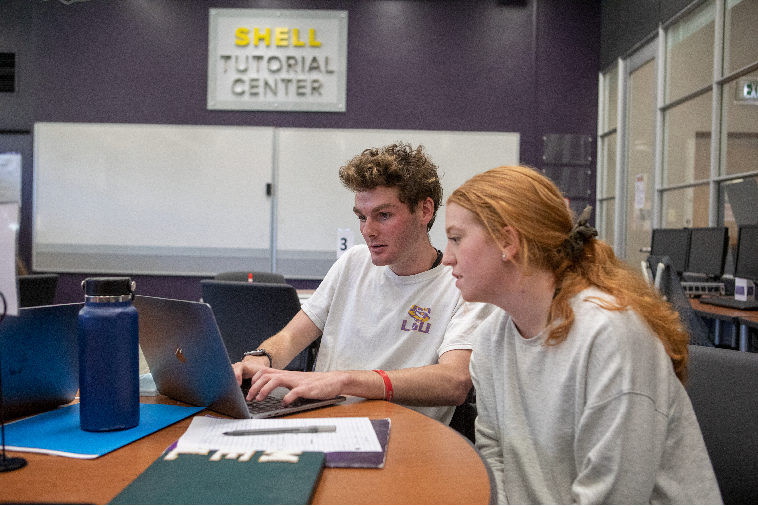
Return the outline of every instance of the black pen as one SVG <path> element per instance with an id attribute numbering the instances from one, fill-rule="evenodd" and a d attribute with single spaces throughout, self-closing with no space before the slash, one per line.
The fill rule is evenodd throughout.
<path id="1" fill-rule="evenodd" d="M 236 430 L 224 432 L 223 434 L 228 436 L 266 435 L 292 433 L 309 433 L 332 432 L 336 432 L 337 429 L 335 425 L 324 425 L 322 426 L 310 426 L 302 427 L 280 428 L 262 428 L 258 429 Z"/>

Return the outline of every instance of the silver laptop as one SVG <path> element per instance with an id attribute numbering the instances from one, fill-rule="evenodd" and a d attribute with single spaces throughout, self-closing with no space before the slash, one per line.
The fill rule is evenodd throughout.
<path id="1" fill-rule="evenodd" d="M 0 324 L 1 368 L 2 392 L 5 418 L 9 419 L 47 411 L 74 400 L 79 386 L 78 314 L 84 303 L 77 303 L 21 308 L 17 316 L 6 316 Z"/>
<path id="2" fill-rule="evenodd" d="M 159 393 L 191 405 L 207 407 L 212 410 L 236 418 L 266 418 L 285 415 L 335 404 L 344 401 L 345 397 L 340 396 L 326 400 L 300 399 L 285 407 L 281 403 L 281 398 L 288 393 L 286 389 L 278 388 L 265 401 L 247 403 L 243 391 L 236 381 L 232 368 L 211 308 L 209 304 L 143 296 L 136 296 L 133 303 L 139 313 L 139 338 L 142 349 Z"/>

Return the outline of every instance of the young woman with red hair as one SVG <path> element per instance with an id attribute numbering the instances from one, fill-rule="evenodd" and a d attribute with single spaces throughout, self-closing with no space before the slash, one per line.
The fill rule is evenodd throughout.
<path id="1" fill-rule="evenodd" d="M 470 368 L 477 395 L 476 443 L 495 473 L 500 503 L 721 503 L 719 490 L 693 409 L 682 383 L 686 380 L 688 335 L 674 309 L 621 261 L 588 224 L 589 208 L 574 225 L 564 197 L 551 181 L 534 170 L 522 167 L 500 167 L 473 177 L 452 193 L 447 202 L 446 225 L 448 244 L 442 261 L 451 267 L 464 300 L 493 303 L 505 311 L 494 313 L 477 329 Z"/>

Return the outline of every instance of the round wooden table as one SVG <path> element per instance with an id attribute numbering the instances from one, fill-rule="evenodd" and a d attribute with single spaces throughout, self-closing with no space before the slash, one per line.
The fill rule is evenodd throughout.
<path id="1" fill-rule="evenodd" d="M 455 430 L 414 411 L 388 402 L 351 399 L 343 404 L 299 414 L 293 417 L 350 417 L 391 418 L 391 431 L 384 469 L 325 469 L 313 499 L 313 504 L 486 504 L 497 497 L 492 493 L 487 469 L 475 448 Z M 88 503 L 105 504 L 132 481 L 185 432 L 191 421 L 190 417 L 97 459 L 87 460 L 30 453 L 8 452 L 9 456 L 21 456 L 28 460 L 28 465 L 20 470 L 0 474 L 0 503 Z M 175 403 L 168 398 L 159 397 L 143 397 L 142 402 Z"/>

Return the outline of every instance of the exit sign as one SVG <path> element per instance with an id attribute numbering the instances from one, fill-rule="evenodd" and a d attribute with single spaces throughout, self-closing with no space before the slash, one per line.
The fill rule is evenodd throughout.
<path id="1" fill-rule="evenodd" d="M 758 104 L 758 79 L 752 79 L 749 78 L 745 79 L 739 79 L 737 82 L 735 99 L 737 102 Z"/>

